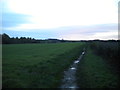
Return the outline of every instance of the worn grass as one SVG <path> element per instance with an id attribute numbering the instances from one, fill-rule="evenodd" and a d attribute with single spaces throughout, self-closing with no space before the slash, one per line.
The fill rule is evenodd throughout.
<path id="1" fill-rule="evenodd" d="M 82 43 L 57 43 L 53 44 L 17 44 L 7 45 L 3 45 L 3 55 L 2 59 L 3 65 L 3 71 L 2 76 L 3 82 L 3 88 L 55 88 L 59 86 L 63 73 L 64 70 L 76 59 L 77 59 L 84 46 L 84 44 Z"/>
<path id="2" fill-rule="evenodd" d="M 120 86 L 118 84 L 119 80 L 118 76 L 111 71 L 109 67 L 111 67 L 106 63 L 105 63 L 104 59 L 99 56 L 95 55 L 92 51 L 91 49 L 87 49 L 87 51 L 84 57 L 79 64 L 77 72 L 77 80 L 79 87 L 84 88 L 116 88 Z"/>

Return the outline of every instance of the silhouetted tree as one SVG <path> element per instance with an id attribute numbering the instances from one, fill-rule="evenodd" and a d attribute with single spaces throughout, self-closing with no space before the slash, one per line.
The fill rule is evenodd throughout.
<path id="1" fill-rule="evenodd" d="M 2 35 L 0 33 L 0 44 L 2 44 Z"/>
<path id="2" fill-rule="evenodd" d="M 10 38 L 7 34 L 3 33 L 5 34 L 2 34 L 2 43 L 5 44 L 10 44 L 11 43 Z"/>

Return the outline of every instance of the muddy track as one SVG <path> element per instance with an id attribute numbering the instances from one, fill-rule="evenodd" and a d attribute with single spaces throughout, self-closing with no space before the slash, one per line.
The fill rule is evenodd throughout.
<path id="1" fill-rule="evenodd" d="M 80 61 L 85 53 L 85 48 L 84 50 L 77 60 L 75 60 L 73 64 L 67 69 L 69 70 L 64 71 L 64 78 L 62 80 L 62 85 L 60 87 L 61 89 L 68 88 L 74 88 L 72 89 L 80 88 L 79 86 L 78 88 L 76 81 L 77 83 L 76 78 L 76 72 L 78 64 L 79 62 L 80 64 Z"/>

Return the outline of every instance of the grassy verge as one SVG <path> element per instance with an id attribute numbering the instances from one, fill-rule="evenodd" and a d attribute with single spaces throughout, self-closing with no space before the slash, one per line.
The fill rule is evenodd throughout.
<path id="1" fill-rule="evenodd" d="M 64 70 L 78 57 L 83 48 L 83 45 L 85 44 L 79 43 L 59 43 L 55 44 L 31 44 L 7 45 L 3 45 L 3 88 L 55 88 L 59 86 L 63 73 Z"/>
<path id="2" fill-rule="evenodd" d="M 112 72 L 111 71 L 108 64 L 106 63 L 105 62 L 102 58 L 94 54 L 91 49 L 87 49 L 87 51 L 84 57 L 79 64 L 77 72 L 77 80 L 78 80 L 77 82 L 79 86 L 79 87 L 84 88 L 114 88 L 119 87 L 118 85 L 119 79 L 118 81 L 118 76 L 116 75 Z"/>

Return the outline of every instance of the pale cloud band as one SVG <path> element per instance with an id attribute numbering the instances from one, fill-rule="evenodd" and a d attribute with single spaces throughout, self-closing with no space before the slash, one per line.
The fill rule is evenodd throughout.
<path id="1" fill-rule="evenodd" d="M 31 33 L 37 33 L 40 35 L 36 36 L 32 36 L 39 39 L 40 38 L 57 38 L 61 39 L 61 38 L 69 40 L 85 40 L 100 39 L 105 39 L 103 40 L 112 39 L 118 39 L 118 29 L 117 24 L 101 24 L 103 25 L 99 25 L 85 26 L 71 26 L 58 28 L 46 29 L 41 29 L 25 28 L 18 28 L 15 30 L 11 28 L 12 29 L 8 28 L 4 29 L 5 31 L 7 30 L 11 31 L 10 30 L 13 32 L 21 32 L 22 34 L 26 32 L 31 35 Z M 41 37 L 38 37 L 39 36 Z"/>

